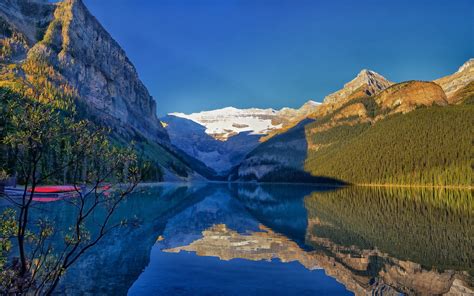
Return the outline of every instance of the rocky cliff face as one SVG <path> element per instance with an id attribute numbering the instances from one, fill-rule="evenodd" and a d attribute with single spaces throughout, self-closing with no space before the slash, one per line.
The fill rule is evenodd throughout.
<path id="1" fill-rule="evenodd" d="M 466 86 L 470 83 L 474 81 L 474 58 L 471 58 L 460 67 L 455 73 L 436 80 L 434 82 L 440 85 L 446 94 L 450 103 L 457 103 L 459 97 L 455 96 L 456 92 Z"/>
<path id="2" fill-rule="evenodd" d="M 136 70 L 124 51 L 88 10 L 81 0 L 66 0 L 56 3 L 45 0 L 2 0 L 0 6 L 0 86 L 9 88 L 43 102 L 52 102 L 72 99 L 76 102 L 79 115 L 111 129 L 111 137 L 119 143 L 126 145 L 132 140 L 136 141 L 139 154 L 156 165 L 165 177 L 174 180 L 178 176 L 179 180 L 200 177 L 194 171 L 199 171 L 204 175 L 213 174 L 205 165 L 186 155 L 171 145 L 166 131 L 157 117 L 155 102 L 139 78 Z"/>
<path id="3" fill-rule="evenodd" d="M 108 126 L 120 127 L 120 132 L 131 138 L 136 131 L 151 140 L 164 142 L 169 141 L 166 132 L 157 118 L 155 102 L 139 78 L 137 72 L 122 49 L 90 13 L 81 0 L 65 0 L 58 3 L 36 0 L 5 0 L 0 3 L 0 54 L 0 62 L 19 64 L 30 62 L 50 66 L 63 83 L 74 89 L 79 101 L 83 104 L 89 114 L 99 121 L 106 122 Z"/>
<path id="4" fill-rule="evenodd" d="M 25 59 L 28 49 L 36 43 L 51 20 L 55 6 L 48 3 L 48 1 L 5 0 L 0 2 L 0 62 L 13 62 Z"/>
<path id="5" fill-rule="evenodd" d="M 89 12 L 81 0 L 65 0 L 57 5 L 52 19 L 42 39 L 32 47 L 28 54 L 29 58 L 35 58 L 44 59 L 63 75 L 70 85 L 76 89 L 80 98 L 99 119 L 112 120 L 136 130 L 148 138 L 158 141 L 167 140 L 167 135 L 156 115 L 156 107 L 155 102 L 139 78 L 137 72 L 122 49 L 94 17 Z"/>

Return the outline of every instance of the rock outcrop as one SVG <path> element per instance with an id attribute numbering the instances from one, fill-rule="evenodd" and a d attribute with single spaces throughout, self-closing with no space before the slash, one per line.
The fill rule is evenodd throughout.
<path id="1" fill-rule="evenodd" d="M 375 96 L 375 100 L 382 112 L 386 110 L 392 113 L 406 113 L 422 106 L 428 107 L 433 105 L 446 106 L 448 102 L 447 98 L 442 88 L 435 83 L 431 82 L 415 81 L 408 81 L 391 86 Z"/>
<path id="2" fill-rule="evenodd" d="M 455 102 L 457 104 L 473 104 L 474 102 L 474 80 L 470 82 L 470 83 L 463 87 L 458 90 L 447 99 L 451 102 Z"/>
<path id="3" fill-rule="evenodd" d="M 337 113 L 336 113 L 334 117 L 333 117 L 335 121 L 345 120 L 349 119 L 353 117 L 361 118 L 363 119 L 367 117 L 367 110 L 364 105 L 365 104 L 359 103 L 355 103 L 345 107 Z"/>
<path id="4" fill-rule="evenodd" d="M 455 93 L 462 88 L 466 86 L 470 83 L 474 81 L 474 58 L 471 58 L 460 67 L 456 73 L 443 77 L 434 81 L 436 83 L 440 85 L 446 94 L 448 98 L 449 103 L 453 104 L 458 102 L 456 99 Z"/>

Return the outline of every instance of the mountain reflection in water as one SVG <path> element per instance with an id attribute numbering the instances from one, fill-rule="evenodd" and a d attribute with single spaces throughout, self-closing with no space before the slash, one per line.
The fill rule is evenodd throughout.
<path id="1" fill-rule="evenodd" d="M 473 293 L 474 202 L 471 191 L 446 189 L 390 189 L 353 187 L 341 189 L 322 188 L 303 185 L 206 184 L 181 186 L 168 184 L 141 188 L 122 205 L 116 219 L 128 218 L 132 225 L 115 231 L 86 255 L 68 272 L 61 285 L 59 294 L 155 295 L 160 294 L 200 295 L 231 294 L 265 294 L 270 292 L 275 295 L 309 294 L 328 295 L 375 295 L 424 294 L 469 295 Z M 46 213 L 60 225 L 67 227 L 71 213 L 67 203 L 56 202 L 39 206 L 42 216 Z"/>

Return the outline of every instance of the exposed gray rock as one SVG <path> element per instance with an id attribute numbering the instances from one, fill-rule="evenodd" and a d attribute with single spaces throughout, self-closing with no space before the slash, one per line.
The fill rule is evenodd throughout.
<path id="1" fill-rule="evenodd" d="M 206 133 L 206 127 L 186 118 L 177 117 L 172 115 L 168 115 L 160 119 L 166 124 L 166 129 L 169 135 L 172 144 L 179 148 L 191 156 L 203 162 L 220 174 L 224 174 L 243 160 L 245 156 L 259 144 L 260 135 L 254 135 L 247 132 L 240 133 L 229 138 L 225 141 L 218 140 Z"/>
<path id="2" fill-rule="evenodd" d="M 458 71 L 450 75 L 441 78 L 433 81 L 438 84 L 442 87 L 448 98 L 450 103 L 457 103 L 451 99 L 458 90 L 467 85 L 474 80 L 474 58 L 471 58 L 462 65 L 458 70 Z"/>
<path id="3" fill-rule="evenodd" d="M 148 138 L 158 141 L 168 140 L 167 134 L 156 115 L 156 104 L 139 78 L 135 68 L 119 45 L 90 13 L 81 0 L 66 0 L 56 6 L 53 18 L 48 27 L 43 39 L 34 46 L 27 55 L 47 59 L 66 79 L 77 90 L 80 97 L 97 116 L 115 119 L 122 125 L 127 125 L 137 130 Z"/>
<path id="4" fill-rule="evenodd" d="M 26 77 L 27 71 L 44 76 L 48 83 L 57 91 L 59 96 L 72 96 L 76 99 L 79 115 L 111 129 L 111 137 L 120 144 L 125 145 L 133 140 L 137 145 L 137 153 L 161 169 L 163 177 L 168 180 L 176 180 L 204 179 L 198 174 L 209 175 L 214 173 L 203 164 L 172 146 L 167 133 L 156 115 L 156 103 L 140 80 L 136 70 L 124 51 L 88 10 L 81 0 L 66 0 L 56 3 L 51 3 L 46 0 L 0 0 L 0 62 L 1 68 L 2 79 L 16 83 Z M 38 69 L 47 69 L 48 74 L 34 73 Z"/>

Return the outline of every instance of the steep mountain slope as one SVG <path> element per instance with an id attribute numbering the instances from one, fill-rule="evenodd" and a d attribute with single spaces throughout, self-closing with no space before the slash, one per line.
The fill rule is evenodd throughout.
<path id="1" fill-rule="evenodd" d="M 433 82 L 409 81 L 393 85 L 373 97 L 364 97 L 352 100 L 329 115 L 320 119 L 306 127 L 306 135 L 309 147 L 305 170 L 313 174 L 338 178 L 353 183 L 379 183 L 441 185 L 468 185 L 471 175 L 467 169 L 469 150 L 467 137 L 472 131 L 469 118 L 474 110 L 467 107 L 461 110 L 448 107 L 440 108 L 431 106 L 447 106 L 447 98 L 441 88 Z M 357 109 L 358 113 L 346 111 L 352 109 Z"/>
<path id="2" fill-rule="evenodd" d="M 231 180 L 265 180 L 270 181 L 270 174 L 278 174 L 285 175 L 285 172 L 295 171 L 299 171 L 304 164 L 306 156 L 307 146 L 304 127 L 311 120 L 305 120 L 285 133 L 276 136 L 261 144 L 249 154 L 245 159 L 232 173 L 230 177 Z"/>
<path id="3" fill-rule="evenodd" d="M 29 58 L 43 59 L 61 74 L 78 93 L 80 97 L 94 114 L 107 122 L 113 120 L 120 124 L 125 124 L 149 138 L 156 140 L 166 140 L 167 136 L 156 115 L 156 107 L 155 102 L 139 79 L 136 70 L 122 49 L 79 0 L 66 0 L 55 8 L 53 19 L 48 27 L 42 40 L 33 46 L 28 54 Z"/>
<path id="4" fill-rule="evenodd" d="M 446 94 L 450 103 L 455 103 L 459 102 L 459 97 L 455 95 L 457 91 L 466 86 L 470 83 L 474 81 L 474 58 L 471 58 L 460 67 L 455 73 L 433 81 L 438 84 L 442 87 Z"/>
<path id="5" fill-rule="evenodd" d="M 0 62 L 21 60 L 25 58 L 29 47 L 35 44 L 43 33 L 53 16 L 54 6 L 45 1 L 31 1 L 5 0 L 0 2 L 0 34 L 1 38 L 0 43 L 1 48 L 0 57 Z"/>
<path id="6" fill-rule="evenodd" d="M 191 167 L 203 167 L 188 156 L 188 161 L 184 161 L 185 156 L 171 145 L 167 133 L 156 116 L 156 107 L 155 102 L 139 78 L 134 67 L 120 47 L 87 9 L 81 0 L 67 0 L 57 3 L 50 3 L 46 0 L 8 0 L 0 2 L 0 86 L 7 88 L 45 103 L 67 97 L 76 102 L 80 116 L 112 129 L 112 137 L 117 144 L 127 144 L 134 139 L 142 150 L 138 152 L 148 158 L 156 165 L 160 175 L 177 176 L 184 179 L 197 175 Z"/>

